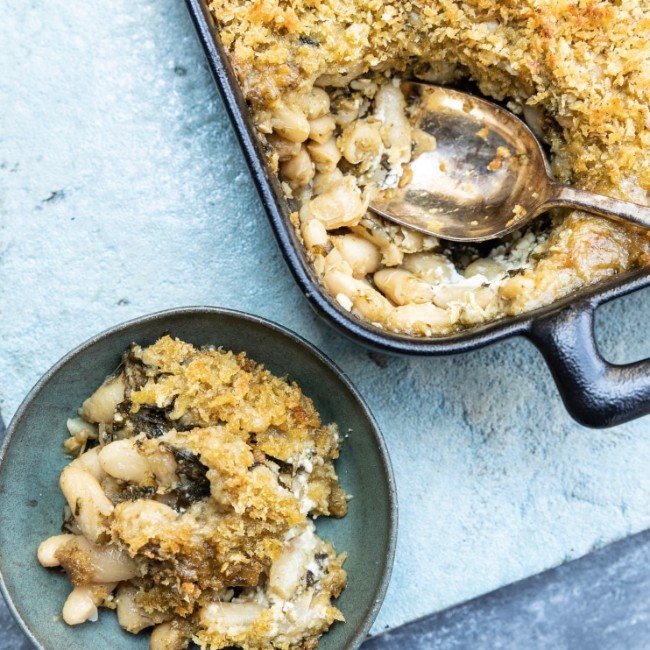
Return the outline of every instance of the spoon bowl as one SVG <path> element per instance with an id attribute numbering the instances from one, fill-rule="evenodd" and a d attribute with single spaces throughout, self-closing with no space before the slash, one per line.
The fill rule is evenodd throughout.
<path id="1" fill-rule="evenodd" d="M 575 207 L 650 228 L 650 208 L 566 186 L 554 180 L 543 150 L 534 134 L 524 122 L 502 107 L 472 95 L 443 87 L 414 82 L 403 82 L 401 88 L 412 110 L 411 119 L 413 128 L 435 138 L 435 147 L 416 156 L 407 167 L 399 186 L 378 192 L 369 205 L 371 209 L 389 220 L 444 239 L 463 242 L 477 242 L 501 237 L 521 227 L 540 214 L 553 207 Z"/>

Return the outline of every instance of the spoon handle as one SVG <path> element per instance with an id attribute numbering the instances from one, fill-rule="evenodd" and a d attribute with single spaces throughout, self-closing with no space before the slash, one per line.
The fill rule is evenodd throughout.
<path id="1" fill-rule="evenodd" d="M 559 183 L 553 183 L 551 198 L 547 201 L 546 206 L 551 207 L 573 207 L 614 219 L 631 223 L 650 230 L 650 207 L 643 206 L 632 202 L 617 199 L 577 188 L 566 186 Z"/>

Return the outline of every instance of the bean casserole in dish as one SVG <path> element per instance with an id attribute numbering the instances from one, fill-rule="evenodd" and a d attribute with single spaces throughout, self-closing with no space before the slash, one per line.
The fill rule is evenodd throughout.
<path id="1" fill-rule="evenodd" d="M 322 286 L 346 310 L 377 327 L 413 336 L 436 337 L 545 306 L 583 287 L 650 263 L 650 239 L 642 231 L 577 211 L 559 211 L 547 219 L 490 246 L 472 247 L 447 243 L 385 221 L 366 209 L 371 193 L 388 180 L 399 181 L 419 148 L 436 146 L 411 129 L 406 102 L 398 86 L 398 79 L 414 78 L 447 85 L 473 81 L 484 96 L 503 102 L 522 116 L 550 148 L 554 173 L 563 182 L 647 205 L 650 182 L 650 74 L 646 65 L 650 57 L 650 9 L 645 1 L 604 2 L 486 1 L 389 2 L 384 0 L 328 0 L 318 3 L 277 0 L 210 0 L 209 6 L 262 139 L 271 169 L 278 174 L 292 210 L 291 218 Z"/>

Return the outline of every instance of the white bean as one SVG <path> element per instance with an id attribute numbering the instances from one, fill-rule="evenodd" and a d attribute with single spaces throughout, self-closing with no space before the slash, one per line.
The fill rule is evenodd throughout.
<path id="1" fill-rule="evenodd" d="M 112 423 L 115 409 L 124 399 L 125 384 L 123 374 L 107 380 L 87 399 L 83 402 L 80 413 L 87 420 L 92 422 L 108 424 Z"/>
<path id="2" fill-rule="evenodd" d="M 302 221 L 307 221 L 311 218 L 318 218 L 325 226 L 329 230 L 358 223 L 367 208 L 368 198 L 363 196 L 356 184 L 354 177 L 346 176 L 343 180 L 326 192 L 304 204 L 300 211 L 300 217 Z"/>
<path id="3" fill-rule="evenodd" d="M 97 477 L 101 482 L 108 475 L 119 480 L 134 483 L 140 483 L 151 476 L 155 477 L 159 485 L 170 487 L 177 483 L 177 464 L 172 454 L 162 448 L 154 449 L 154 451 L 140 451 L 136 440 L 130 439 L 124 439 L 111 442 L 100 450 L 98 448 L 97 463 L 102 473 L 102 478 Z"/>
<path id="4" fill-rule="evenodd" d="M 113 513 L 114 507 L 103 491 L 97 479 L 89 472 L 69 464 L 62 472 L 60 478 L 60 486 L 75 519 L 84 535 L 93 542 L 97 542 L 107 531 L 107 518 Z"/>
<path id="5" fill-rule="evenodd" d="M 215 602 L 203 606 L 199 611 L 199 617 L 201 625 L 209 629 L 213 629 L 230 636 L 235 636 L 246 633 L 248 629 L 252 626 L 258 616 L 264 611 L 265 607 L 255 602 L 234 603 L 232 602 Z"/>
<path id="6" fill-rule="evenodd" d="M 129 632 L 136 634 L 145 628 L 164 622 L 173 616 L 172 611 L 168 614 L 163 612 L 155 611 L 149 614 L 144 610 L 137 600 L 138 589 L 129 584 L 123 584 L 118 587 L 115 599 L 117 607 L 117 615 L 118 621 L 121 627 Z"/>
<path id="7" fill-rule="evenodd" d="M 524 119 L 528 126 L 537 136 L 541 138 L 543 137 L 544 127 L 546 120 L 544 110 L 538 105 L 524 105 L 523 112 Z"/>
<path id="8" fill-rule="evenodd" d="M 305 245 L 309 251 L 316 247 L 325 248 L 329 242 L 329 239 L 327 231 L 324 225 L 317 219 L 312 219 L 302 225 L 301 231 Z"/>
<path id="9" fill-rule="evenodd" d="M 458 304 L 472 303 L 483 307 L 490 301 L 493 295 L 487 287 L 473 287 L 460 284 L 448 284 L 437 289 L 434 301 L 436 305 L 443 308 L 447 308 L 455 303 Z M 487 288 L 487 292 L 482 290 Z"/>
<path id="10" fill-rule="evenodd" d="M 325 272 L 325 257 L 321 251 L 312 250 L 312 263 L 316 274 L 318 278 L 322 278 Z"/>
<path id="11" fill-rule="evenodd" d="M 350 310 L 354 304 L 354 300 L 357 296 L 360 290 L 359 281 L 352 277 L 351 273 L 347 273 L 337 268 L 330 268 L 325 271 L 323 281 L 324 285 L 327 290 L 341 305 Z"/>
<path id="12" fill-rule="evenodd" d="M 381 260 L 381 254 L 378 248 L 370 242 L 360 236 L 352 234 L 348 234 L 340 236 L 332 237 L 332 242 L 343 258 L 350 266 L 355 277 L 363 277 L 370 273 L 374 273 L 379 267 Z"/>
<path id="13" fill-rule="evenodd" d="M 534 279 L 520 274 L 517 274 L 504 282 L 499 289 L 499 292 L 502 297 L 507 300 L 512 301 L 524 295 L 533 291 L 535 287 L 535 283 Z"/>
<path id="14" fill-rule="evenodd" d="M 465 303 L 467 300 L 467 295 L 474 288 L 461 285 L 453 284 L 447 284 L 438 288 L 434 301 L 436 305 L 442 308 L 447 308 L 453 303 Z"/>
<path id="15" fill-rule="evenodd" d="M 350 228 L 356 234 L 376 245 L 380 249 L 382 256 L 382 264 L 389 267 L 398 266 L 402 261 L 404 257 L 404 253 L 400 248 L 392 239 L 386 228 L 380 222 L 370 219 L 367 214 L 360 224 Z"/>
<path id="16" fill-rule="evenodd" d="M 317 544 L 317 540 L 311 527 L 307 525 L 305 529 L 285 544 L 283 551 L 276 561 L 272 564 L 269 576 L 269 590 L 278 595 L 283 599 L 287 600 L 293 597 L 300 584 L 302 576 L 306 574 L 309 562 L 313 559 Z"/>
<path id="17" fill-rule="evenodd" d="M 375 115 L 382 123 L 382 138 L 388 153 L 388 161 L 394 166 L 409 162 L 411 155 L 411 128 L 406 115 L 406 102 L 400 87 L 391 83 L 387 83 L 382 86 L 375 97 Z"/>
<path id="18" fill-rule="evenodd" d="M 113 544 L 100 545 L 94 544 L 82 536 L 76 536 L 57 551 L 57 558 L 68 574 L 73 584 L 85 584 L 89 583 L 98 584 L 128 580 L 136 576 L 138 572 L 136 563 L 126 552 L 119 549 Z"/>
<path id="19" fill-rule="evenodd" d="M 123 482 L 109 475 L 105 475 L 105 477 L 100 481 L 100 485 L 109 500 L 114 503 L 119 502 L 124 493 L 124 486 Z"/>
<path id="20" fill-rule="evenodd" d="M 309 137 L 311 140 L 322 144 L 328 141 L 334 132 L 336 127 L 336 123 L 331 115 L 324 115 L 318 118 L 310 120 L 310 133 Z"/>
<path id="21" fill-rule="evenodd" d="M 70 534 L 63 534 L 49 537 L 39 545 L 37 552 L 37 557 L 40 563 L 44 567 L 56 567 L 61 565 L 56 553 L 67 544 L 67 543 L 76 538 L 76 535 Z"/>
<path id="22" fill-rule="evenodd" d="M 79 468 L 88 472 L 100 483 L 105 478 L 106 474 L 101 467 L 99 460 L 100 447 L 94 447 L 79 456 L 70 463 L 70 466 Z"/>
<path id="23" fill-rule="evenodd" d="M 493 260 L 487 259 L 477 259 L 466 267 L 464 274 L 465 278 L 469 278 L 478 275 L 482 275 L 488 280 L 494 280 L 505 275 L 504 267 L 499 263 Z"/>
<path id="24" fill-rule="evenodd" d="M 317 172 L 315 175 L 312 186 L 314 196 L 324 193 L 330 189 L 343 179 L 343 174 L 340 169 L 335 168 L 329 172 Z"/>
<path id="25" fill-rule="evenodd" d="M 343 258 L 338 249 L 332 248 L 326 256 L 325 259 L 325 270 L 328 271 L 332 269 L 338 270 L 349 276 L 352 276 L 352 269 L 348 262 Z"/>
<path id="26" fill-rule="evenodd" d="M 280 161 L 288 160 L 299 153 L 301 149 L 301 143 L 288 140 L 276 134 L 268 134 L 267 139 L 277 153 Z"/>
<path id="27" fill-rule="evenodd" d="M 98 605 L 102 604 L 115 587 L 115 582 L 103 585 L 84 585 L 75 587 L 68 597 L 64 605 L 62 613 L 64 621 L 69 625 L 77 625 L 89 621 L 96 621 L 98 617 Z"/>
<path id="28" fill-rule="evenodd" d="M 306 146 L 309 153 L 315 164 L 316 168 L 320 172 L 331 172 L 336 168 L 341 158 L 341 153 L 337 145 L 335 137 L 332 137 L 324 143 L 310 141 Z"/>
<path id="29" fill-rule="evenodd" d="M 135 554 L 143 546 L 153 540 L 162 538 L 166 535 L 174 535 L 173 529 L 169 529 L 178 517 L 177 513 L 169 506 L 150 499 L 141 499 L 131 502 L 122 502 L 116 506 L 112 527 L 113 533 L 123 542 L 127 545 L 131 554 Z"/>
<path id="30" fill-rule="evenodd" d="M 100 452 L 98 457 L 102 470 L 115 478 L 132 483 L 141 483 L 150 473 L 150 468 L 147 460 L 138 450 L 132 439 L 123 439 L 114 441 L 105 446 Z"/>
<path id="31" fill-rule="evenodd" d="M 81 436 L 86 439 L 97 439 L 98 435 L 98 426 L 89 422 L 80 417 L 75 418 L 69 418 L 66 422 L 67 429 L 71 436 Z"/>
<path id="32" fill-rule="evenodd" d="M 404 254 L 397 244 L 391 242 L 381 248 L 382 258 L 382 264 L 389 267 L 399 266 L 403 260 Z"/>
<path id="33" fill-rule="evenodd" d="M 146 456 L 150 468 L 158 484 L 165 487 L 173 487 L 178 481 L 177 471 L 178 467 L 175 459 L 172 453 L 162 449 L 149 454 Z"/>
<path id="34" fill-rule="evenodd" d="M 425 250 L 426 238 L 423 233 L 407 228 L 401 228 L 402 241 L 400 243 L 400 248 L 406 253 L 413 254 Z"/>
<path id="35" fill-rule="evenodd" d="M 374 289 L 366 281 L 355 278 L 336 268 L 332 268 L 326 271 L 323 278 L 323 282 L 326 288 L 344 308 L 349 310 L 353 307 L 363 317 L 370 322 L 382 323 L 392 311 L 393 307 L 387 299 Z"/>
<path id="36" fill-rule="evenodd" d="M 128 580 L 138 575 L 138 571 L 137 564 L 126 552 L 119 549 L 114 545 L 110 544 L 103 546 L 93 545 L 85 540 L 88 544 L 87 548 L 90 552 L 90 560 L 92 563 L 92 582 L 102 583 L 103 582 L 119 582 L 124 580 Z M 80 547 L 84 544 L 80 542 Z"/>
<path id="37" fill-rule="evenodd" d="M 482 309 L 486 309 L 493 301 L 496 297 L 496 292 L 493 287 L 487 286 L 481 286 L 474 290 L 473 294 L 470 298 L 470 302 L 472 302 Z"/>
<path id="38" fill-rule="evenodd" d="M 431 284 L 438 284 L 452 280 L 456 274 L 455 268 L 449 259 L 445 256 L 441 254 L 427 253 L 415 253 L 404 256 L 401 267 Z"/>
<path id="39" fill-rule="evenodd" d="M 353 122 L 358 119 L 360 112 L 362 101 L 360 97 L 356 96 L 350 97 L 341 97 L 337 98 L 331 108 L 331 111 L 337 124 L 341 126 L 344 126 Z"/>
<path id="40" fill-rule="evenodd" d="M 78 455 L 86 446 L 89 440 L 96 440 L 98 437 L 98 426 L 88 422 L 80 417 L 75 418 L 71 418 L 67 420 L 67 427 L 70 434 L 70 437 L 64 441 L 64 446 L 67 452 L 72 455 Z"/>
<path id="41" fill-rule="evenodd" d="M 187 641 L 187 635 L 182 628 L 176 626 L 171 621 L 157 625 L 151 633 L 149 650 L 182 650 L 186 647 Z"/>
<path id="42" fill-rule="evenodd" d="M 433 300 L 435 293 L 434 287 L 430 284 L 420 279 L 406 270 L 386 268 L 376 272 L 373 277 L 375 283 L 379 289 L 398 305 L 403 305 L 413 303 L 427 303 Z"/>
<path id="43" fill-rule="evenodd" d="M 279 103 L 274 109 L 271 119 L 271 125 L 274 131 L 289 141 L 301 143 L 309 138 L 310 126 L 306 116 L 298 107 L 290 107 L 283 103 Z"/>
<path id="44" fill-rule="evenodd" d="M 282 179 L 287 181 L 292 188 L 295 189 L 308 186 L 315 174 L 315 167 L 306 149 L 302 146 L 298 154 L 288 160 L 281 163 L 280 167 L 280 171 Z"/>
<path id="45" fill-rule="evenodd" d="M 367 285 L 363 291 L 359 293 L 354 303 L 355 309 L 363 318 L 372 323 L 384 323 L 391 312 L 392 306 L 388 300 L 379 292 L 374 289 L 367 283 L 360 281 Z"/>
<path id="46" fill-rule="evenodd" d="M 384 149 L 379 124 L 369 124 L 366 120 L 358 120 L 344 128 L 342 135 L 337 140 L 337 145 L 343 156 L 346 160 L 352 164 L 363 164 L 361 168 L 369 168 L 373 162 L 378 161 Z"/>
<path id="47" fill-rule="evenodd" d="M 328 92 L 321 88 L 315 87 L 312 91 L 300 97 L 300 105 L 306 116 L 309 120 L 313 120 L 325 115 L 330 111 L 330 98 Z"/>
<path id="48" fill-rule="evenodd" d="M 387 326 L 396 331 L 429 335 L 434 332 L 441 332 L 446 330 L 451 324 L 451 316 L 449 311 L 437 307 L 430 303 L 424 303 L 420 304 L 410 304 L 397 307 L 392 311 L 387 321 Z"/>

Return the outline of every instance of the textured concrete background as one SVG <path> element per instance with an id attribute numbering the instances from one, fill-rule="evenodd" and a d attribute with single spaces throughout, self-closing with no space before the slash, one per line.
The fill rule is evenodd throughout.
<path id="1" fill-rule="evenodd" d="M 191 304 L 219 305 L 253 312 L 294 329 L 325 351 L 348 373 L 372 408 L 384 432 L 395 467 L 401 509 L 399 542 L 393 579 L 375 631 L 457 603 L 552 566 L 650 526 L 650 449 L 647 418 L 609 431 L 592 431 L 579 427 L 566 415 L 543 360 L 527 341 L 511 340 L 468 355 L 432 360 L 386 358 L 371 354 L 342 338 L 316 318 L 294 284 L 276 246 L 181 0 L 115 0 L 109 3 L 72 3 L 61 0 L 5 0 L 0 30 L 0 410 L 8 421 L 37 377 L 73 346 L 115 323 L 158 309 Z M 650 293 L 642 293 L 602 309 L 599 319 L 599 339 L 609 359 L 625 362 L 649 354 Z"/>

